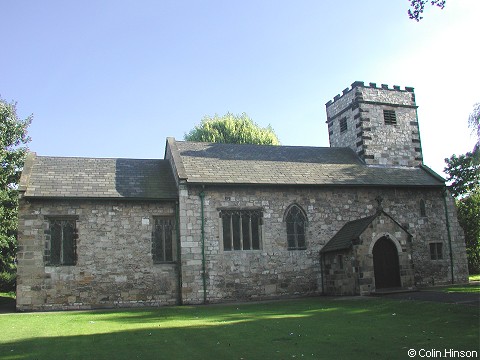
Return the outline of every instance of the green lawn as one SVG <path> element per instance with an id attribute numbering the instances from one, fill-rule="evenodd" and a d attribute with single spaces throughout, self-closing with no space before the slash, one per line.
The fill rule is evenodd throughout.
<path id="1" fill-rule="evenodd" d="M 444 291 L 449 292 L 453 292 L 472 293 L 480 293 L 480 285 L 468 284 L 462 286 L 462 285 L 447 287 L 442 290 Z"/>
<path id="2" fill-rule="evenodd" d="M 407 350 L 432 349 L 479 350 L 479 311 L 476 307 L 450 304 L 391 300 L 379 298 L 346 298 L 336 299 L 319 297 L 304 299 L 251 304 L 231 305 L 167 307 L 156 309 L 10 314 L 0 315 L 0 359 L 243 359 L 288 359 L 297 358 L 320 359 L 408 359 Z"/>
<path id="3" fill-rule="evenodd" d="M 469 281 L 480 281 L 480 274 L 473 274 L 475 275 L 470 275 L 469 277 Z"/>
<path id="4" fill-rule="evenodd" d="M 470 276 L 470 283 L 469 284 L 451 285 L 433 287 L 426 290 L 433 291 L 438 291 L 450 293 L 480 293 L 480 285 L 476 280 L 472 280 L 472 276 Z M 471 282 L 474 281 L 476 282 Z"/>
<path id="5" fill-rule="evenodd" d="M 15 298 L 15 292 L 0 292 L 0 298 L 4 297 L 5 298 Z"/>

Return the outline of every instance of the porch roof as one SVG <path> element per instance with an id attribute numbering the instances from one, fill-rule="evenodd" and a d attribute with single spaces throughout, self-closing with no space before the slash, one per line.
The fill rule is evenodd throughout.
<path id="1" fill-rule="evenodd" d="M 322 253 L 349 249 L 352 245 L 354 240 L 358 238 L 365 230 L 369 225 L 378 215 L 378 213 L 373 215 L 348 222 L 330 239 L 320 251 Z"/>
<path id="2" fill-rule="evenodd" d="M 328 241 L 320 251 L 322 253 L 331 252 L 341 250 L 345 250 L 351 247 L 354 241 L 360 237 L 360 236 L 377 217 L 381 215 L 389 219 L 394 223 L 410 237 L 413 235 L 410 232 L 389 214 L 384 211 L 380 204 L 375 214 L 348 222 Z"/>

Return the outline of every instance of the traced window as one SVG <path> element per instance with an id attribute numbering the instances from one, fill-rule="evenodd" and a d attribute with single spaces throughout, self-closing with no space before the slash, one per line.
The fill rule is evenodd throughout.
<path id="1" fill-rule="evenodd" d="M 426 207 L 425 200 L 421 199 L 419 204 L 420 206 L 420 216 L 422 217 L 426 217 Z"/>
<path id="2" fill-rule="evenodd" d="M 154 224 L 152 238 L 152 257 L 154 263 L 169 262 L 175 261 L 176 257 L 176 242 L 175 217 L 154 217 Z"/>
<path id="3" fill-rule="evenodd" d="M 386 125 L 396 125 L 397 123 L 396 114 L 394 110 L 383 110 L 384 116 L 384 121 Z"/>
<path id="4" fill-rule="evenodd" d="M 299 249 L 305 249 L 306 247 L 305 239 L 306 227 L 306 222 L 307 220 L 304 211 L 300 207 L 296 205 L 291 205 L 287 210 L 285 218 L 286 223 L 287 227 L 287 237 L 288 249 L 292 250 Z"/>
<path id="5" fill-rule="evenodd" d="M 429 244 L 430 248 L 430 254 L 431 260 L 442 260 L 443 258 L 443 248 L 442 243 L 431 243 Z"/>
<path id="6" fill-rule="evenodd" d="M 225 251 L 238 250 L 259 250 L 261 246 L 261 238 L 262 212 L 260 209 L 236 210 L 229 210 L 221 210 L 220 215 L 222 219 L 223 235 L 223 246 Z"/>
<path id="7" fill-rule="evenodd" d="M 347 129 L 347 120 L 346 118 L 342 118 L 341 120 L 340 118 L 340 132 L 342 133 L 346 131 Z"/>
<path id="8" fill-rule="evenodd" d="M 76 252 L 77 230 L 76 226 L 77 218 L 75 217 L 53 217 L 48 219 L 48 230 L 45 231 L 46 237 L 45 262 L 49 265 L 76 265 Z"/>

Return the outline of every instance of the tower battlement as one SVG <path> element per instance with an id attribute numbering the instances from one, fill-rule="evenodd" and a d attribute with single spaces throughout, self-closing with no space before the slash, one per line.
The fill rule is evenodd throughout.
<path id="1" fill-rule="evenodd" d="M 376 83 L 370 82 L 369 85 L 364 85 L 366 84 L 362 81 L 356 81 L 350 85 L 352 86 L 347 88 L 343 90 L 341 95 L 339 94 L 336 95 L 333 100 L 330 100 L 325 104 L 327 108 L 328 107 L 334 102 L 338 100 L 343 96 L 347 94 L 351 91 L 358 87 L 377 89 L 396 91 L 401 91 L 405 92 L 414 93 L 414 88 L 412 87 L 404 87 L 403 91 L 400 86 L 394 84 L 392 88 L 390 88 L 388 84 L 381 84 L 379 88 Z"/>
<path id="2" fill-rule="evenodd" d="M 335 147 L 351 147 L 367 164 L 391 166 L 416 166 L 422 164 L 423 160 L 414 90 L 413 86 L 402 89 L 397 84 L 390 88 L 386 83 L 379 86 L 374 82 L 367 85 L 360 81 L 356 81 L 348 88 L 343 90 L 342 95 L 338 94 L 326 104 L 327 120 L 329 134 L 330 146 Z"/>

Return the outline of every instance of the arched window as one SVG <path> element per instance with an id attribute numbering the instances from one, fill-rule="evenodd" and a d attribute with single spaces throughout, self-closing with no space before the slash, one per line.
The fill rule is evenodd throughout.
<path id="1" fill-rule="evenodd" d="M 287 210 L 285 214 L 285 218 L 287 233 L 287 237 L 288 249 L 291 250 L 306 249 L 306 243 L 305 239 L 307 218 L 303 210 L 297 205 L 295 204 L 290 206 Z"/>
<path id="2" fill-rule="evenodd" d="M 420 206 L 420 215 L 421 217 L 425 217 L 427 216 L 426 213 L 426 205 L 424 200 L 422 199 L 421 199 L 419 204 Z"/>

